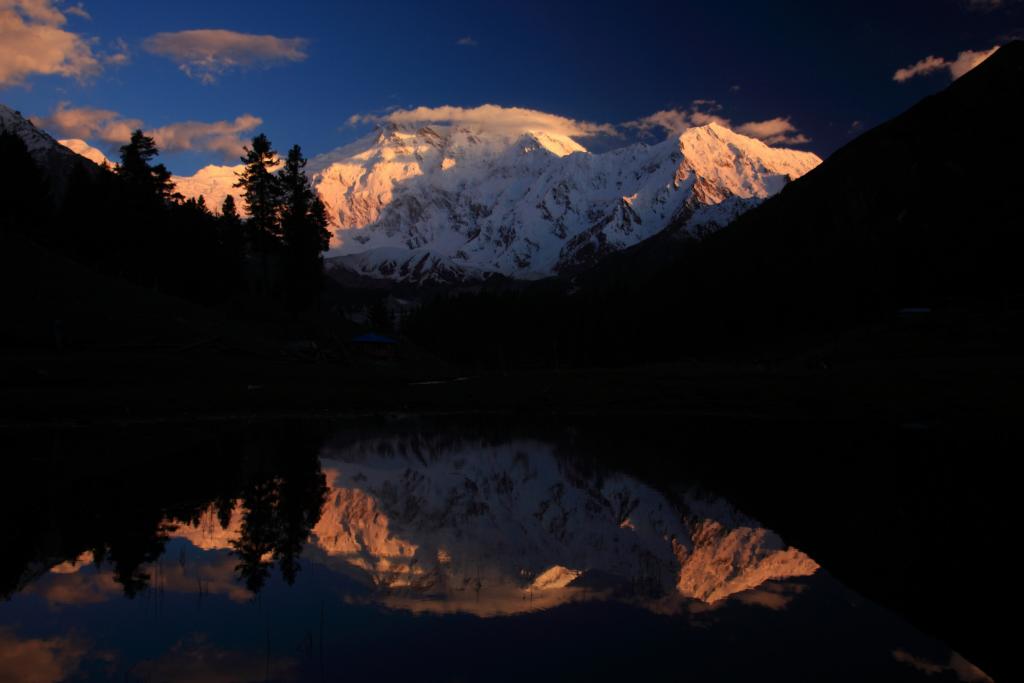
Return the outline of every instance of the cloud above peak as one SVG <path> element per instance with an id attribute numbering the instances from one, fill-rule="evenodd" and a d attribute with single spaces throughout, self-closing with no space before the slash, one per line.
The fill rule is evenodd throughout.
<path id="1" fill-rule="evenodd" d="M 84 80 L 101 72 L 101 64 L 91 49 L 89 40 L 64 28 L 68 20 L 65 12 L 81 16 L 77 6 L 63 10 L 51 0 L 0 0 L 0 88 L 24 84 L 28 77 L 34 75 L 56 75 Z"/>
<path id="2" fill-rule="evenodd" d="M 158 33 L 146 39 L 143 44 L 144 49 L 151 53 L 174 61 L 183 73 L 206 84 L 214 83 L 218 77 L 232 70 L 259 67 L 267 67 L 282 63 L 304 61 L 308 56 L 305 50 L 308 42 L 305 38 L 282 38 L 271 35 L 255 35 L 220 29 L 198 29 L 176 32 Z"/>
<path id="3" fill-rule="evenodd" d="M 657 130 L 669 135 L 678 135 L 690 128 L 714 123 L 731 129 L 740 134 L 761 140 L 767 144 L 789 146 L 805 144 L 811 142 L 809 138 L 798 130 L 789 117 L 777 117 L 761 121 L 752 121 L 736 124 L 721 114 L 723 106 L 714 100 L 699 99 L 693 101 L 688 108 L 662 110 L 640 119 L 623 123 L 623 127 L 635 130 L 644 135 L 652 135 Z"/>
<path id="4" fill-rule="evenodd" d="M 349 118 L 348 125 L 392 123 L 401 126 L 446 125 L 456 125 L 512 135 L 538 130 L 564 135 L 571 138 L 619 134 L 614 126 L 577 120 L 532 109 L 485 104 L 474 108 L 465 108 L 456 106 L 422 107 L 411 109 L 397 109 L 381 115 L 355 115 Z"/>
<path id="5" fill-rule="evenodd" d="M 911 65 L 898 69 L 893 76 L 894 81 L 902 83 L 915 77 L 929 74 L 939 71 L 946 70 L 954 81 L 980 64 L 997 51 L 1001 46 L 997 45 L 987 50 L 976 51 L 968 50 L 960 52 L 956 59 L 950 60 L 934 56 L 928 56 Z"/>
<path id="6" fill-rule="evenodd" d="M 249 133 L 263 123 L 262 118 L 248 114 L 244 114 L 233 119 L 209 122 L 185 121 L 147 129 L 141 119 L 124 117 L 116 111 L 87 107 L 72 108 L 65 102 L 61 102 L 49 117 L 32 117 L 35 124 L 66 137 L 103 143 L 111 150 L 128 142 L 133 131 L 141 128 L 154 139 L 159 149 L 164 152 L 187 151 L 210 151 L 219 153 L 226 159 L 232 159 L 240 155 L 245 142 L 241 137 L 243 133 Z"/>
<path id="7" fill-rule="evenodd" d="M 584 121 L 531 109 L 487 104 L 472 108 L 454 106 L 420 107 L 409 109 L 394 109 L 382 114 L 359 114 L 351 116 L 346 123 L 351 126 L 370 123 L 379 125 L 389 123 L 405 128 L 413 128 L 428 125 L 458 125 L 477 130 L 514 136 L 534 130 L 563 135 L 570 138 L 618 138 L 624 143 L 628 141 L 627 133 L 649 136 L 661 134 L 677 135 L 692 127 L 716 123 L 741 134 L 761 140 L 770 145 L 800 145 L 810 142 L 810 138 L 798 130 L 789 117 L 777 117 L 761 121 L 752 121 L 736 124 L 722 114 L 723 106 L 714 100 L 697 99 L 688 108 L 662 110 L 640 119 L 625 122 L 617 125 Z"/>

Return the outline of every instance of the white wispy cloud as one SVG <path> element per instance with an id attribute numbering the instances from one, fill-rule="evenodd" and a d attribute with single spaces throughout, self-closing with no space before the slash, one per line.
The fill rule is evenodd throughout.
<path id="1" fill-rule="evenodd" d="M 671 109 L 661 110 L 639 119 L 621 124 L 626 128 L 633 129 L 645 135 L 651 134 L 655 131 L 661 131 L 670 135 L 682 133 L 689 128 L 714 123 L 728 127 L 732 126 L 731 122 L 719 114 L 723 107 L 716 102 L 707 100 L 695 100 L 687 109 Z"/>
<path id="2" fill-rule="evenodd" d="M 893 76 L 893 80 L 900 82 L 904 82 L 915 77 L 928 74 L 945 69 L 948 66 L 946 60 L 933 56 L 929 56 L 911 65 L 898 69 Z"/>
<path id="3" fill-rule="evenodd" d="M 354 115 L 348 119 L 349 126 L 364 123 L 390 123 L 409 126 L 433 124 L 456 124 L 509 134 L 516 134 L 534 130 L 542 130 L 571 137 L 590 137 L 598 135 L 618 135 L 617 129 L 611 125 L 577 120 L 532 109 L 487 104 L 474 108 L 466 108 L 454 106 L 422 107 L 411 109 L 399 109 L 378 115 Z"/>
<path id="4" fill-rule="evenodd" d="M 63 9 L 50 0 L 0 0 L 0 87 L 24 84 L 27 78 L 33 75 L 58 75 L 81 80 L 99 73 L 102 67 L 90 46 L 89 40 L 64 28 L 67 22 L 66 12 L 76 14 L 75 7 Z"/>
<path id="5" fill-rule="evenodd" d="M 958 54 L 957 58 L 948 64 L 948 68 L 953 79 L 957 79 L 970 71 L 983 62 L 996 52 L 1001 46 L 997 45 L 987 50 L 979 51 L 964 51 Z"/>
<path id="6" fill-rule="evenodd" d="M 85 8 L 83 2 L 79 2 L 74 5 L 64 8 L 64 13 L 72 15 L 88 20 L 91 20 L 91 16 Z"/>
<path id="7" fill-rule="evenodd" d="M 810 141 L 807 136 L 799 132 L 788 117 L 776 117 L 762 121 L 754 121 L 741 124 L 734 129 L 738 133 L 759 139 L 770 145 L 797 145 L 804 144 Z"/>
<path id="8" fill-rule="evenodd" d="M 233 119 L 209 122 L 185 121 L 147 129 L 141 119 L 125 117 L 115 111 L 88 107 L 73 108 L 61 102 L 49 116 L 32 118 L 34 124 L 69 138 L 75 138 L 105 144 L 112 149 L 127 142 L 135 129 L 142 129 L 153 138 L 160 149 L 165 152 L 198 150 L 216 152 L 229 159 L 240 155 L 245 142 L 241 135 L 250 132 L 262 124 L 262 118 L 248 114 L 244 114 Z"/>
<path id="9" fill-rule="evenodd" d="M 800 145 L 810 142 L 810 138 L 798 130 L 789 117 L 777 117 L 761 121 L 752 121 L 736 124 L 722 114 L 723 106 L 713 100 L 700 99 L 693 101 L 688 108 L 662 110 L 645 117 L 622 124 L 624 128 L 632 129 L 647 135 L 660 131 L 670 135 L 677 135 L 692 127 L 715 123 L 731 129 L 738 133 L 759 139 L 770 145 Z"/>
<path id="10" fill-rule="evenodd" d="M 172 59 L 186 75 L 198 79 L 205 84 L 213 83 L 220 76 L 232 70 L 256 67 L 266 67 L 286 62 L 297 62 L 305 60 L 308 56 L 305 51 L 308 41 L 303 38 L 282 38 L 271 35 L 255 35 L 220 29 L 198 29 L 176 32 L 155 34 L 144 41 L 142 46 L 150 53 Z"/>
<path id="11" fill-rule="evenodd" d="M 102 58 L 105 63 L 116 66 L 121 66 L 128 63 L 131 59 L 131 55 L 129 47 L 126 41 L 122 38 L 116 38 L 111 45 L 111 51 L 103 55 Z"/>
<path id="12" fill-rule="evenodd" d="M 968 50 L 960 52 L 955 59 L 949 60 L 934 56 L 928 56 L 911 65 L 898 69 L 893 75 L 893 80 L 901 83 L 916 77 L 946 70 L 954 81 L 980 64 L 997 51 L 1001 46 L 997 45 L 987 50 L 976 51 Z"/>
<path id="13" fill-rule="evenodd" d="M 459 38 L 456 42 L 457 45 L 462 46 L 474 47 L 478 45 L 478 41 L 470 36 L 465 36 Z"/>

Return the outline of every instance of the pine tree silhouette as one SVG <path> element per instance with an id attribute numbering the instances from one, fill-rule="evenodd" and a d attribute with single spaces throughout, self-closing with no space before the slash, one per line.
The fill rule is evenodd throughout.
<path id="1" fill-rule="evenodd" d="M 153 138 L 146 136 L 140 129 L 132 133 L 130 142 L 120 148 L 121 162 L 117 169 L 118 174 L 133 188 L 148 198 L 152 197 L 165 203 L 175 197 L 174 188 L 170 173 L 163 164 L 150 165 L 150 162 L 160 153 Z"/>
<path id="2" fill-rule="evenodd" d="M 218 240 L 223 258 L 224 278 L 225 284 L 229 290 L 234 291 L 240 290 L 244 280 L 245 260 L 245 240 L 243 222 L 237 211 L 235 200 L 232 195 L 228 195 L 223 202 L 217 224 Z"/>
<path id="3" fill-rule="evenodd" d="M 235 199 L 234 199 L 233 195 L 227 195 L 221 207 L 221 214 L 223 219 L 228 222 L 241 224 L 241 219 L 237 211 Z"/>
<path id="4" fill-rule="evenodd" d="M 249 218 L 245 223 L 245 230 L 250 252 L 258 259 L 261 277 L 257 280 L 257 290 L 265 294 L 274 294 L 277 289 L 277 255 L 280 245 L 280 225 L 281 191 L 278 179 L 272 170 L 277 161 L 277 154 L 266 135 L 262 133 L 253 138 L 251 147 L 244 147 L 245 155 L 241 157 L 244 167 L 235 186 L 243 189 L 242 196 Z"/>
<path id="5" fill-rule="evenodd" d="M 288 305 L 294 310 L 306 309 L 314 305 L 320 293 L 323 268 L 322 253 L 329 248 L 330 233 L 327 229 L 328 221 L 325 206 L 313 189 L 305 170 L 306 161 L 299 146 L 295 144 L 289 151 L 283 167 L 278 173 L 279 183 L 283 193 L 283 200 L 281 212 L 281 229 L 283 241 L 287 283 Z"/>
<path id="6" fill-rule="evenodd" d="M 280 236 L 281 188 L 277 177 L 271 170 L 277 162 L 277 154 L 266 135 L 261 134 L 253 138 L 251 147 L 244 147 L 245 155 L 241 158 L 244 168 L 235 186 L 243 190 L 242 195 L 246 210 L 250 217 L 246 224 L 250 239 L 257 250 L 266 249 L 268 244 L 273 244 Z"/>

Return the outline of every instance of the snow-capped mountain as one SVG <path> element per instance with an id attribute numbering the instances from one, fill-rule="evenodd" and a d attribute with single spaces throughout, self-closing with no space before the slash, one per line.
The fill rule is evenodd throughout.
<path id="1" fill-rule="evenodd" d="M 669 496 L 627 475 L 582 471 L 545 443 L 524 440 L 496 444 L 412 438 L 369 439 L 325 452 L 322 460 L 330 492 L 303 557 L 356 578 L 375 589 L 375 599 L 387 605 L 418 611 L 467 611 L 483 616 L 543 608 L 602 592 L 622 590 L 652 598 L 663 608 L 681 599 L 713 604 L 770 580 L 811 575 L 819 568 L 814 561 L 721 500 L 685 493 Z M 205 549 L 229 548 L 243 525 L 243 510 L 237 506 L 227 527 L 221 527 L 212 508 L 196 526 L 184 525 L 171 533 Z"/>
<path id="2" fill-rule="evenodd" d="M 521 279 L 536 279 L 591 264 L 608 253 L 626 248 L 669 228 L 698 233 L 721 226 L 822 162 L 814 153 L 774 148 L 714 123 L 690 129 L 661 143 L 632 145 L 599 154 L 591 153 L 568 135 L 541 130 L 513 133 L 459 125 L 436 125 L 410 128 L 389 123 L 361 140 L 310 160 L 308 168 L 315 186 L 327 206 L 336 231 L 330 255 L 333 265 L 373 277 L 416 282 L 466 280 L 501 274 Z M 239 194 L 233 184 L 240 166 L 207 166 L 191 177 L 175 177 L 178 189 L 185 196 L 205 195 L 209 206 L 218 207 L 227 194 Z"/>
<path id="3" fill-rule="evenodd" d="M 362 274 L 399 280 L 424 281 L 485 276 L 494 273 L 530 280 L 588 265 L 608 253 L 629 247 L 669 227 L 694 232 L 720 227 L 822 161 L 812 153 L 772 148 L 760 141 L 733 132 L 717 124 L 707 124 L 655 145 L 638 144 L 595 155 L 567 136 L 539 131 L 511 136 L 458 126 L 430 126 L 408 131 L 391 124 L 369 138 L 311 161 L 315 182 L 339 227 L 335 262 Z"/>

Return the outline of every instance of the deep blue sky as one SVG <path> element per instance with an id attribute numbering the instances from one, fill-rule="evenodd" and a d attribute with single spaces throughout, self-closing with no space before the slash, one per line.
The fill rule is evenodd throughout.
<path id="1" fill-rule="evenodd" d="M 280 149 L 297 142 L 311 155 L 345 143 L 367 130 L 346 125 L 347 117 L 396 107 L 493 104 L 532 108 L 580 120 L 616 124 L 699 99 L 718 100 L 721 114 L 738 123 L 784 116 L 812 141 L 803 147 L 825 156 L 850 139 L 854 120 L 871 127 L 951 82 L 948 70 L 896 83 L 893 72 L 931 55 L 953 60 L 963 50 L 984 50 L 1024 33 L 1024 4 L 1016 1 L 918 0 L 804 2 L 763 0 L 583 2 L 482 1 L 478 2 L 218 2 L 214 1 L 144 2 L 84 1 L 90 19 L 69 15 L 64 29 L 94 39 L 94 50 L 108 50 L 117 38 L 127 42 L 131 58 L 124 66 L 108 66 L 84 81 L 53 75 L 29 75 L 22 84 L 0 86 L 0 101 L 29 115 L 45 116 L 60 102 L 112 110 L 155 127 L 186 120 L 215 121 L 250 113 L 265 120 L 261 127 Z M 155 33 L 216 27 L 244 33 L 307 38 L 305 61 L 227 71 L 211 85 L 187 76 L 169 59 L 146 52 L 142 41 Z M 204 163 L 224 161 L 218 153 L 181 152 L 164 156 L 176 173 L 188 173 Z M 474 45 L 457 44 L 467 36 Z"/>

